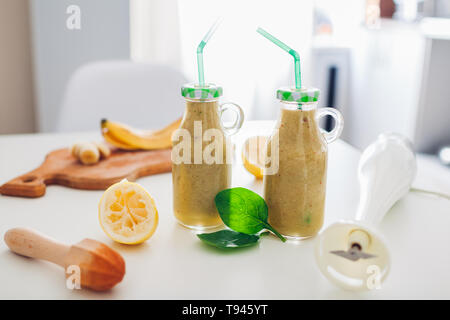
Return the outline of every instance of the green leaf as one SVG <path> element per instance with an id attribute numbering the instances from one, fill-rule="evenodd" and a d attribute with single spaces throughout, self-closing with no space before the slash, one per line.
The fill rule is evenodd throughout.
<path id="1" fill-rule="evenodd" d="M 258 242 L 260 238 L 258 235 L 250 235 L 230 230 L 222 230 L 217 232 L 200 234 L 196 235 L 204 242 L 210 245 L 220 248 L 236 248 L 252 246 Z"/>
<path id="2" fill-rule="evenodd" d="M 287 240 L 280 234 L 267 222 L 268 216 L 268 208 L 266 203 L 262 197 L 252 191 L 245 188 L 238 187 L 224 190 L 218 193 L 215 198 L 215 204 L 223 222 L 230 228 L 236 231 L 250 235 L 258 233 L 263 229 L 267 229 L 274 232 L 283 242 Z"/>

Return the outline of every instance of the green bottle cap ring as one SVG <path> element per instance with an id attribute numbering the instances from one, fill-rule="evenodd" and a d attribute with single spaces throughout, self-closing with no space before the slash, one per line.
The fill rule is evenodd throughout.
<path id="1" fill-rule="evenodd" d="M 222 87 L 216 85 L 211 83 L 205 84 L 203 87 L 198 84 L 190 83 L 182 86 L 181 91 L 182 96 L 189 99 L 218 99 L 223 93 Z"/>
<path id="2" fill-rule="evenodd" d="M 298 89 L 290 87 L 282 87 L 277 90 L 277 98 L 282 101 L 289 102 L 305 103 L 310 102 L 314 102 L 318 101 L 320 90 L 316 88 L 304 88 Z"/>

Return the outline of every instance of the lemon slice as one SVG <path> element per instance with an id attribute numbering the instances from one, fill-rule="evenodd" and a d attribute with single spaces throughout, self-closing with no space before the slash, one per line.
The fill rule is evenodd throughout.
<path id="1" fill-rule="evenodd" d="M 242 158 L 244 166 L 249 172 L 259 179 L 263 179 L 264 165 L 264 158 L 265 148 L 267 141 L 267 137 L 263 136 L 255 136 L 247 139 L 243 145 L 242 154 Z"/>
<path id="2" fill-rule="evenodd" d="M 107 235 L 114 241 L 125 244 L 138 244 L 143 242 L 150 238 L 156 230 L 158 223 L 158 212 L 154 200 L 144 188 L 138 184 L 124 180 L 109 187 L 104 193 L 99 204 L 99 221 L 102 228 Z"/>

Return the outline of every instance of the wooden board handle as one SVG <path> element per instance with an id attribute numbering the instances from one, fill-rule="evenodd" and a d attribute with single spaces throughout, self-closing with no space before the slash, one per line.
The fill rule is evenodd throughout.
<path id="1" fill-rule="evenodd" d="M 35 170 L 31 172 L 16 178 L 8 182 L 0 187 L 0 193 L 4 195 L 16 196 L 27 197 L 39 197 L 44 195 L 46 188 L 45 179 L 39 171 Z"/>
<path id="2" fill-rule="evenodd" d="M 65 258 L 69 252 L 70 246 L 58 242 L 50 238 L 31 229 L 25 228 L 15 228 L 7 231 L 4 236 L 4 240 L 10 250 L 18 254 L 29 257 L 46 260 L 64 267 Z"/>

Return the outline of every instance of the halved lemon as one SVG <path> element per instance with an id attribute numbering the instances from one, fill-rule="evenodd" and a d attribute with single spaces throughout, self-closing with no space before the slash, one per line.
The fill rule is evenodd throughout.
<path id="1" fill-rule="evenodd" d="M 125 244 L 138 244 L 143 242 L 150 238 L 156 230 L 158 223 L 158 212 L 154 200 L 144 188 L 138 184 L 124 180 L 109 187 L 104 193 L 99 203 L 99 221 L 102 228 L 107 235 L 114 241 Z"/>
<path id="2" fill-rule="evenodd" d="M 244 166 L 247 170 L 257 178 L 262 180 L 264 169 L 264 158 L 265 148 L 267 141 L 267 137 L 263 136 L 254 136 L 247 139 L 244 144 L 242 151 L 242 158 Z"/>

